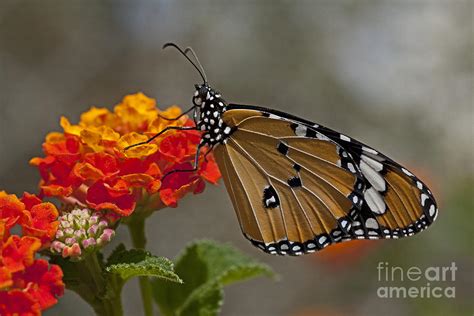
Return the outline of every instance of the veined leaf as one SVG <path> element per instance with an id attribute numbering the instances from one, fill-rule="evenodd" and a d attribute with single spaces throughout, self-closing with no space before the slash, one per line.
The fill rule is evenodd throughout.
<path id="1" fill-rule="evenodd" d="M 125 250 L 125 247 L 119 246 L 114 251 L 109 258 L 105 268 L 107 272 L 118 275 L 124 281 L 125 281 L 132 277 L 143 276 L 149 276 L 164 279 L 175 282 L 181 283 L 182 281 L 174 271 L 174 264 L 167 258 L 154 256 L 147 251 L 140 249 Z"/>
<path id="2" fill-rule="evenodd" d="M 212 241 L 202 240 L 194 243 L 187 247 L 184 252 L 176 261 L 176 271 L 183 280 L 185 284 L 175 284 L 156 279 L 152 284 L 155 300 L 158 304 L 162 313 L 167 316 L 190 315 L 216 315 L 219 311 L 222 304 L 223 286 L 257 276 L 273 276 L 273 273 L 269 267 L 241 253 L 231 246 L 220 244 Z"/>

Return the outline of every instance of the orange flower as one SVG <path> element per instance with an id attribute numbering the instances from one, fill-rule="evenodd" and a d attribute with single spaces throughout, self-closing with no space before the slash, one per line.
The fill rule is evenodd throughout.
<path id="1" fill-rule="evenodd" d="M 156 106 L 156 101 L 141 93 L 125 96 L 120 104 L 116 105 L 113 112 L 107 109 L 94 107 L 81 115 L 81 120 L 77 125 L 71 124 L 67 118 L 61 118 L 62 133 L 49 133 L 43 146 L 45 158 L 32 158 L 31 163 L 39 169 L 42 178 L 40 185 L 42 195 L 61 198 L 65 202 L 77 204 L 97 210 L 109 210 L 121 216 L 129 216 L 142 200 L 157 200 L 147 198 L 155 194 L 161 202 L 152 207 L 176 206 L 179 199 L 190 192 L 197 193 L 205 189 L 205 181 L 216 183 L 221 176 L 212 155 L 208 155 L 207 162 L 201 155 L 199 170 L 195 172 L 179 173 L 168 178 L 162 184 L 162 176 L 169 171 L 179 169 L 190 169 L 202 134 L 197 131 L 168 131 L 150 143 L 124 150 L 128 146 L 144 141 L 169 126 L 191 126 L 195 123 L 185 115 L 178 120 L 167 120 L 162 117 L 172 118 L 180 115 L 181 111 L 176 105 L 160 113 Z"/>
<path id="2" fill-rule="evenodd" d="M 0 219 L 3 223 L 1 231 L 1 236 L 8 237 L 10 228 L 12 228 L 18 221 L 22 215 L 25 207 L 23 203 L 14 195 L 9 195 L 4 191 L 0 191 Z"/>
<path id="3" fill-rule="evenodd" d="M 44 203 L 36 196 L 25 192 L 21 200 L 14 195 L 9 195 L 3 191 L 0 191 L 0 224 L 0 239 L 5 242 L 10 235 L 11 228 L 18 224 L 22 227 L 23 235 L 36 237 L 39 239 L 41 248 L 46 248 L 56 232 L 58 225 L 57 219 L 58 215 L 58 211 L 54 205 L 50 203 Z"/>
<path id="4" fill-rule="evenodd" d="M 43 247 L 47 246 L 54 236 L 57 230 L 59 224 L 57 220 L 58 215 L 58 211 L 54 205 L 50 203 L 38 203 L 40 204 L 33 205 L 30 210 L 25 210 L 24 215 L 22 218 L 21 223 L 23 230 L 23 235 L 34 236 L 39 238 Z"/>
<path id="5" fill-rule="evenodd" d="M 316 255 L 309 258 L 323 265 L 328 269 L 333 270 L 342 269 L 349 264 L 354 265 L 362 261 L 368 254 L 379 246 L 384 243 L 384 240 L 352 240 L 335 244 L 330 247 L 327 247 Z"/>
<path id="6" fill-rule="evenodd" d="M 10 273 L 18 272 L 23 270 L 34 262 L 34 256 L 37 250 L 39 250 L 41 243 L 38 238 L 27 236 L 22 237 L 15 235 L 9 237 L 3 246 L 1 255 L 2 259 L 3 266 L 7 268 Z"/>

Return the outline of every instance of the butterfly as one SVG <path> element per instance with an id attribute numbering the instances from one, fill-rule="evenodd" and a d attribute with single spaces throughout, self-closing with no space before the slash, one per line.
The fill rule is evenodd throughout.
<path id="1" fill-rule="evenodd" d="M 193 169 L 171 171 L 176 172 L 197 171 L 201 149 L 207 148 L 206 154 L 212 151 L 221 172 L 236 213 L 243 234 L 255 246 L 270 254 L 281 255 L 299 255 L 315 252 L 335 243 L 356 239 L 395 239 L 413 235 L 424 230 L 435 220 L 438 214 L 438 208 L 432 193 L 428 187 L 411 172 L 385 155 L 355 139 L 323 126 L 287 113 L 263 107 L 229 103 L 224 100 L 221 94 L 209 85 L 203 68 L 193 50 L 189 47 L 183 50 L 174 43 L 166 43 L 163 48 L 174 47 L 191 63 L 201 76 L 203 83 L 195 85 L 195 90 L 192 100 L 193 106 L 174 120 L 191 112 L 196 125 L 184 127 L 170 126 L 146 141 L 128 147 L 138 146 L 151 141 L 169 130 L 201 130 L 202 135 L 196 154 Z"/>

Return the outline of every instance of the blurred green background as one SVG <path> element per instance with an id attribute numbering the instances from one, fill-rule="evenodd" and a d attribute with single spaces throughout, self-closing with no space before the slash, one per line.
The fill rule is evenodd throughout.
<path id="1" fill-rule="evenodd" d="M 473 1 L 395 1 L 211 1 L 16 1 L 0 0 L 0 188 L 12 193 L 35 192 L 39 173 L 27 164 L 30 158 L 41 154 L 41 144 L 47 132 L 59 129 L 59 117 L 64 114 L 76 123 L 81 113 L 93 105 L 111 108 L 126 94 L 142 91 L 157 100 L 161 108 L 175 103 L 186 108 L 190 103 L 194 83 L 200 80 L 190 65 L 174 51 L 162 51 L 161 46 L 168 41 L 195 48 L 211 82 L 230 101 L 271 107 L 313 120 L 364 141 L 409 167 L 432 187 L 440 207 L 439 220 L 426 232 L 404 240 L 345 244 L 351 245 L 300 258 L 277 257 L 264 254 L 249 244 L 242 236 L 232 206 L 223 186 L 209 187 L 202 195 L 186 197 L 176 209 L 162 210 L 148 221 L 149 249 L 155 254 L 173 258 L 191 240 L 205 237 L 228 242 L 272 266 L 282 280 L 258 279 L 227 288 L 222 315 L 473 315 L 473 242 L 474 180 L 473 147 Z M 455 281 L 431 282 L 431 286 L 456 286 L 456 298 L 428 298 L 384 299 L 377 297 L 377 287 L 391 285 L 407 287 L 426 284 L 406 281 L 391 283 L 377 281 L 378 262 L 388 262 L 390 266 L 412 267 L 448 266 L 454 261 L 458 268 Z M 85 315 L 93 311 L 73 293 L 69 292 L 46 315 Z M 124 307 L 127 315 L 141 315 L 141 304 L 137 282 L 132 282 L 124 288 Z M 128 232 L 119 230 L 116 242 L 128 240 Z"/>

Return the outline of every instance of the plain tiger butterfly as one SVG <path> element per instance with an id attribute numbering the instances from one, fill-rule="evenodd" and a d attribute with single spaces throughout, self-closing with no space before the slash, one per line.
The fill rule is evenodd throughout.
<path id="1" fill-rule="evenodd" d="M 378 151 L 350 137 L 315 123 L 280 111 L 257 106 L 227 103 L 221 94 L 209 86 L 205 73 L 194 51 L 190 47 L 183 50 L 173 43 L 166 43 L 163 48 L 174 47 L 193 65 L 203 79 L 203 84 L 196 84 L 191 108 L 172 121 L 191 112 L 196 125 L 189 127 L 169 126 L 145 142 L 132 145 L 127 148 L 145 144 L 171 129 L 203 131 L 196 155 L 194 168 L 190 170 L 174 170 L 173 172 L 197 171 L 200 153 L 203 148 L 213 152 L 236 212 L 243 235 L 257 247 L 270 254 L 287 255 L 298 255 L 315 252 L 334 243 L 356 239 L 400 238 L 421 232 L 435 220 L 438 214 L 438 209 L 432 192 L 419 178 L 402 166 Z M 194 60 L 188 57 L 190 52 Z"/>

